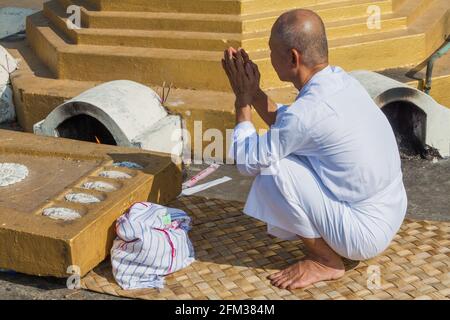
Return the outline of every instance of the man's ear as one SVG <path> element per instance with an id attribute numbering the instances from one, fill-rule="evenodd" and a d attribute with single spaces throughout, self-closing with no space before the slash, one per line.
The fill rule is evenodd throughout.
<path id="1" fill-rule="evenodd" d="M 301 56 L 298 50 L 294 49 L 291 49 L 291 64 L 296 67 L 297 66 L 299 65 L 301 60 Z"/>

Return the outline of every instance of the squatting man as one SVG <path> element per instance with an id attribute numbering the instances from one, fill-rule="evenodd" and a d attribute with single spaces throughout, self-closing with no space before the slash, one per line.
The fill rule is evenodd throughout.
<path id="1" fill-rule="evenodd" d="M 299 91 L 297 99 L 289 106 L 275 104 L 260 88 L 260 72 L 245 50 L 230 48 L 225 51 L 222 63 L 235 95 L 236 125 L 233 136 L 232 155 L 240 172 L 245 175 L 255 176 L 244 210 L 246 214 L 266 222 L 270 234 L 286 240 L 301 238 L 307 250 L 306 258 L 268 277 L 273 285 L 285 289 L 293 289 L 305 287 L 319 281 L 339 279 L 345 272 L 343 259 L 362 260 L 372 258 L 385 250 L 399 229 L 406 214 L 407 198 L 403 182 L 400 157 L 393 131 L 387 119 L 360 83 L 341 68 L 328 64 L 328 46 L 324 24 L 320 17 L 312 11 L 297 9 L 282 14 L 273 25 L 269 42 L 272 64 L 280 80 L 292 83 Z M 270 128 L 265 135 L 258 135 L 252 122 L 252 107 Z"/>

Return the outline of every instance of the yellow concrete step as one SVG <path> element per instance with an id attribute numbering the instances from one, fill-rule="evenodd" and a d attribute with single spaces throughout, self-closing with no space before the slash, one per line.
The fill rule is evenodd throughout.
<path id="1" fill-rule="evenodd" d="M 150 48 L 141 48 L 77 45 L 69 45 L 49 26 L 46 18 L 40 13 L 31 17 L 28 21 L 28 29 L 32 46 L 58 78 L 80 80 L 107 81 L 117 79 L 130 79 L 150 85 L 160 84 L 164 81 L 173 82 L 176 87 L 226 91 L 230 90 L 228 82 L 223 73 L 220 62 L 221 52 L 215 52 Z M 448 5 L 443 1 L 436 1 L 433 6 L 406 30 L 398 30 L 376 34 L 334 40 L 330 40 L 330 59 L 332 64 L 339 65 L 348 70 L 360 69 L 377 70 L 410 64 L 421 61 L 439 46 L 448 31 Z M 281 87 L 285 85 L 279 81 L 271 65 L 268 50 L 252 52 L 252 57 L 259 65 L 263 76 L 261 85 L 265 88 Z M 113 65 L 115 72 L 110 72 Z M 402 48 L 401 53 L 397 48 Z"/>
<path id="2" fill-rule="evenodd" d="M 259 50 L 267 48 L 270 33 L 267 31 L 260 31 L 242 35 L 235 33 L 191 32 L 178 31 L 130 30 L 96 29 L 81 29 L 74 32 L 76 38 L 72 38 L 77 44 L 119 46 L 161 48 L 199 50 L 220 51 L 230 46 L 239 47 L 244 47 L 251 51 Z M 349 21 L 347 22 L 351 24 L 341 24 L 327 27 L 327 34 L 329 40 L 358 35 L 384 32 L 406 28 L 407 17 L 397 17 L 389 14 L 384 16 L 382 21 L 383 27 L 381 30 L 367 29 L 366 18 Z"/>
<path id="3" fill-rule="evenodd" d="M 75 43 L 80 44 L 159 48 L 220 51 L 229 46 L 244 47 L 251 51 L 266 48 L 270 34 L 269 30 L 243 34 L 235 33 L 223 33 L 174 31 L 156 30 L 104 29 L 85 28 L 81 29 L 68 29 L 66 21 L 66 14 L 62 7 L 55 1 L 49 1 L 44 8 L 44 14 Z M 366 17 L 342 20 L 326 23 L 328 40 L 359 35 L 377 33 L 406 28 L 420 12 L 427 8 L 423 5 L 428 4 L 433 0 L 410 0 L 395 13 L 383 14 L 381 18 L 381 29 L 368 28 Z"/>
<path id="4" fill-rule="evenodd" d="M 163 30 L 189 31 L 206 32 L 231 33 L 246 33 L 264 30 L 270 30 L 273 23 L 280 14 L 285 11 L 279 9 L 274 11 L 245 15 L 204 14 L 190 13 L 155 12 L 131 12 L 93 11 L 82 7 L 82 18 L 83 26 L 90 28 L 111 29 Z M 402 3 L 406 0 L 348 0 L 344 2 L 336 2 L 306 7 L 315 11 L 323 18 L 325 22 L 362 17 L 367 17 L 368 6 L 373 5 L 377 5 L 384 14 L 392 13 L 395 4 Z M 80 2 L 75 0 L 63 0 L 69 4 L 76 4 Z"/>
<path id="5" fill-rule="evenodd" d="M 14 57 L 33 66 L 32 71 L 21 63 L 21 68 L 13 74 L 12 80 L 16 99 L 16 107 L 19 118 L 20 125 L 28 131 L 32 131 L 33 124 L 43 119 L 57 106 L 67 100 L 98 84 L 98 83 L 67 80 L 55 80 L 35 75 L 45 73 L 42 69 L 46 67 L 42 65 L 36 70 L 37 61 L 28 61 L 32 55 L 28 48 L 20 47 L 10 52 Z M 186 127 L 192 137 L 202 134 L 209 128 L 218 128 L 226 137 L 226 130 L 234 127 L 235 116 L 234 111 L 234 97 L 232 93 L 197 90 L 173 89 L 165 106 L 171 111 L 181 115 L 186 122 Z M 450 71 L 447 67 L 447 74 L 442 74 L 445 65 L 450 66 L 450 54 L 437 61 L 435 75 L 433 79 L 432 97 L 436 99 L 450 91 Z M 293 88 L 284 88 L 265 91 L 278 103 L 291 103 L 298 92 Z M 400 81 L 406 82 L 411 85 L 415 86 L 410 79 L 404 81 L 398 76 L 399 70 L 398 68 L 395 75 L 393 71 L 383 73 Z M 254 122 L 257 129 L 264 129 L 267 125 L 254 113 Z M 441 86 L 443 77 L 447 78 L 446 86 Z M 161 87 L 151 86 L 157 92 L 161 92 Z M 211 141 L 204 141 L 205 146 Z"/>
<path id="6" fill-rule="evenodd" d="M 290 8 L 337 2 L 342 2 L 347 0 L 280 0 L 276 1 L 270 0 L 197 0 L 193 1 L 179 0 L 167 0 L 163 1 L 157 0 L 129 0 L 125 3 L 121 0 L 86 0 L 96 11 L 129 11 L 168 12 L 201 13 L 226 14 L 245 14 L 258 12 L 269 11 L 276 9 L 290 9 Z"/>
<path id="7" fill-rule="evenodd" d="M 145 47 L 156 47 L 178 49 L 205 50 L 222 50 L 229 46 L 239 46 L 244 47 L 249 50 L 258 50 L 267 48 L 270 34 L 270 29 L 266 30 L 243 34 L 223 33 L 189 32 L 182 31 L 178 32 L 165 31 L 129 30 L 93 29 L 85 28 L 80 30 L 75 30 L 71 37 L 74 42 L 80 44 L 113 45 L 117 45 Z M 410 24 L 434 1 L 432 0 L 410 0 L 404 3 L 397 2 L 398 6 L 396 12 L 381 15 L 381 29 L 367 28 L 367 17 L 341 20 L 325 23 L 327 30 L 327 36 L 329 40 L 348 37 L 384 32 L 406 28 Z M 65 28 L 65 23 L 61 28 Z M 65 33 L 71 33 L 66 30 Z"/>
<path id="8" fill-rule="evenodd" d="M 56 107 L 66 101 L 101 83 L 98 82 L 65 80 L 51 78 L 51 71 L 38 59 L 29 45 L 25 42 L 4 43 L 0 42 L 14 57 L 20 61 L 20 68 L 13 73 L 11 79 L 13 85 L 16 109 L 19 123 L 27 132 L 32 132 L 34 124 L 42 120 Z M 225 129 L 232 129 L 234 125 L 234 94 L 227 92 L 220 92 L 200 90 L 172 89 L 166 105 L 171 111 L 180 114 L 186 121 L 187 127 L 193 137 L 194 121 L 203 121 L 203 131 L 209 128 L 217 128 L 225 133 Z M 285 88 L 267 91 L 269 95 L 276 101 L 280 103 L 288 103 L 293 100 L 298 92 L 293 88 Z M 255 114 L 254 120 L 258 128 L 265 128 L 263 121 Z M 155 92 L 161 93 L 163 89 L 159 86 L 151 86 Z"/>
<path id="9" fill-rule="evenodd" d="M 28 45 L 24 44 L 19 47 L 10 48 L 15 43 L 0 43 L 5 46 L 15 58 L 21 61 L 20 69 L 11 76 L 15 93 L 15 103 L 20 125 L 27 131 L 32 131 L 33 124 L 43 119 L 57 106 L 67 100 L 98 84 L 94 82 L 67 80 L 48 79 L 50 74 L 42 63 L 38 61 Z M 202 134 L 209 128 L 217 128 L 226 136 L 226 129 L 234 128 L 234 99 L 233 94 L 225 92 L 218 92 L 198 90 L 173 89 L 166 104 L 171 111 L 180 114 L 186 122 L 186 126 L 192 137 Z M 436 62 L 433 80 L 432 96 L 440 103 L 439 96 L 448 97 L 450 78 L 450 53 Z M 293 87 L 266 91 L 274 100 L 280 103 L 291 103 L 298 92 Z M 401 81 L 409 83 L 411 79 L 403 81 L 398 75 L 401 71 L 397 67 L 395 76 L 392 71 L 385 74 Z M 262 120 L 254 113 L 254 122 L 257 128 L 266 128 Z M 161 92 L 161 87 L 151 86 L 157 92 Z M 445 77 L 447 77 L 446 86 L 441 85 Z M 412 66 L 404 70 L 405 74 Z M 205 145 L 211 142 L 205 141 Z M 194 131 L 195 126 L 198 130 Z"/>
<path id="10" fill-rule="evenodd" d="M 445 40 L 450 31 L 450 7 L 447 0 L 437 0 L 415 21 L 404 31 L 396 31 L 379 34 L 357 37 L 349 39 L 336 39 L 329 42 L 330 48 L 330 59 L 331 63 L 344 66 L 347 70 L 366 69 L 375 71 L 417 63 L 422 61 L 438 48 Z M 353 44 L 351 40 L 357 40 Z"/>

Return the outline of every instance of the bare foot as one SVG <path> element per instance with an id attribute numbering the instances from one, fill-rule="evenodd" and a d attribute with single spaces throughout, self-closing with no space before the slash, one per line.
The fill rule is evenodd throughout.
<path id="1" fill-rule="evenodd" d="M 317 259 L 306 258 L 298 262 L 281 271 L 274 274 L 268 277 L 271 281 L 271 284 L 279 288 L 291 290 L 299 288 L 303 288 L 320 281 L 333 280 L 337 279 L 343 276 L 345 272 L 344 265 L 340 259 L 340 262 L 335 260 L 332 265 L 328 266 L 316 261 Z"/>

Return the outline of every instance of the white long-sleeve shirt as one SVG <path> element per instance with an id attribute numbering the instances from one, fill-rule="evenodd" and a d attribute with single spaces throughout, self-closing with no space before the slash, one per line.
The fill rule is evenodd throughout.
<path id="1" fill-rule="evenodd" d="M 231 152 L 241 173 L 247 175 L 269 174 L 280 160 L 293 155 L 306 156 L 312 167 L 326 187 L 340 200 L 351 204 L 368 199 L 383 190 L 401 175 L 401 164 L 397 145 L 393 131 L 386 117 L 374 102 L 361 84 L 338 66 L 328 66 L 315 74 L 301 90 L 295 102 L 290 106 L 279 106 L 275 124 L 271 126 L 266 134 L 258 136 L 252 122 L 241 122 L 235 127 Z"/>

